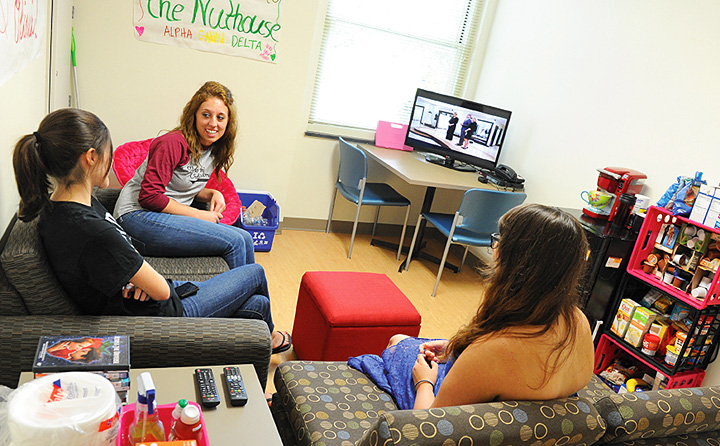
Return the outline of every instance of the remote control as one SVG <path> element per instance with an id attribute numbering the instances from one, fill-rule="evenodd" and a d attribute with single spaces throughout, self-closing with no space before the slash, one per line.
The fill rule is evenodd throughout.
<path id="1" fill-rule="evenodd" d="M 244 406 L 247 402 L 247 396 L 240 371 L 238 367 L 224 367 L 224 378 L 228 393 L 231 406 Z"/>
<path id="2" fill-rule="evenodd" d="M 195 370 L 195 378 L 201 398 L 201 404 L 203 407 L 210 408 L 216 407 L 220 402 L 220 397 L 219 397 L 212 369 L 208 368 L 199 368 Z"/>

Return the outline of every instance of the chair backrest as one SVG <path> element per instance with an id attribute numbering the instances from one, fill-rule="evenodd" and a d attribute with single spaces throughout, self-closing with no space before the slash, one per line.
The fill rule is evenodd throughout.
<path id="1" fill-rule="evenodd" d="M 364 152 L 355 146 L 348 143 L 341 137 L 339 138 L 340 160 L 340 164 L 338 176 L 338 181 L 348 188 L 359 190 L 360 181 L 367 177 L 367 158 Z"/>
<path id="2" fill-rule="evenodd" d="M 523 203 L 526 198 L 526 193 L 519 193 L 502 191 L 481 189 L 469 189 L 464 195 L 458 212 L 462 217 L 462 223 L 457 226 L 476 233 L 489 234 L 497 231 L 499 218 L 509 210 Z"/>

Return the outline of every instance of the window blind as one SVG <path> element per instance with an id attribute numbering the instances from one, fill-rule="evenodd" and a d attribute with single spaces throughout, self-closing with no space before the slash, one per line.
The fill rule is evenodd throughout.
<path id="1" fill-rule="evenodd" d="M 458 96 L 462 93 L 482 11 L 482 0 L 445 0 L 441 2 L 425 0 L 329 0 L 309 119 L 309 124 L 324 124 L 375 130 L 378 120 L 408 122 L 416 88 Z"/>

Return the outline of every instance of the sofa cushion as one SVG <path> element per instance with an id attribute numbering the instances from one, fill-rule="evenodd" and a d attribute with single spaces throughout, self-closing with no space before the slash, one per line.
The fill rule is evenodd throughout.
<path id="1" fill-rule="evenodd" d="M 79 314 L 77 307 L 65 292 L 54 275 L 47 259 L 37 231 L 37 218 L 29 222 L 17 221 L 11 230 L 9 237 L 0 257 L 0 262 L 10 283 L 22 297 L 25 306 L 30 314 L 48 314 L 60 315 Z"/>
<path id="2" fill-rule="evenodd" d="M 166 278 L 173 280 L 186 281 L 205 281 L 229 270 L 229 267 L 222 257 L 216 256 L 210 256 L 206 257 L 145 257 L 145 259 L 157 272 Z"/>
<path id="3" fill-rule="evenodd" d="M 577 392 L 577 396 L 586 398 L 592 401 L 593 403 L 598 401 L 603 398 L 616 394 L 603 380 L 596 375 L 593 374 L 589 383 L 582 389 Z"/>
<path id="4" fill-rule="evenodd" d="M 699 387 L 652 391 L 648 392 L 617 394 L 601 399 L 594 404 L 608 424 L 607 431 L 598 444 L 629 442 L 645 440 L 652 438 L 663 438 L 661 444 L 670 437 L 682 436 L 694 434 L 704 438 L 706 433 L 720 430 L 720 387 Z M 718 438 L 718 431 L 710 435 Z M 686 438 L 683 443 L 690 444 Z M 701 442 L 693 444 L 707 444 Z M 656 444 L 656 440 L 650 443 Z"/>
<path id="5" fill-rule="evenodd" d="M 342 446 L 354 444 L 373 425 L 380 415 L 388 411 L 398 409 L 392 397 L 380 389 L 363 373 L 349 367 L 346 362 L 291 361 L 280 364 L 275 371 L 274 381 L 281 404 L 281 409 L 273 401 L 273 411 L 282 410 L 287 414 L 298 445 L 306 446 L 323 444 L 327 446 L 334 445 Z"/>
<path id="6" fill-rule="evenodd" d="M 25 306 L 20 295 L 14 287 L 10 283 L 2 267 L 0 265 L 0 314 L 9 316 L 20 315 L 24 315 L 28 314 L 27 308 Z M 0 241 L 0 252 L 2 252 L 5 246 L 17 219 L 17 215 L 12 217 L 12 218 Z"/>
<path id="7" fill-rule="evenodd" d="M 512 401 L 476 404 L 423 410 L 406 410 L 383 413 L 370 431 L 366 431 L 358 446 L 385 445 L 404 446 L 421 445 L 452 445 L 471 444 L 495 446 L 506 445 L 589 445 L 594 443 L 605 433 L 605 423 L 589 400 L 577 397 L 547 401 Z"/>

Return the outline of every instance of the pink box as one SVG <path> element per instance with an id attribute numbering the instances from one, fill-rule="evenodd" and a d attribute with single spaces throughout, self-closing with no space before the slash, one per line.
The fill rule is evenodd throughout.
<path id="1" fill-rule="evenodd" d="M 409 151 L 413 150 L 411 147 L 404 145 L 405 139 L 407 132 L 408 126 L 404 124 L 395 123 L 384 121 L 379 121 L 377 127 L 375 141 L 375 145 L 378 147 Z"/>

